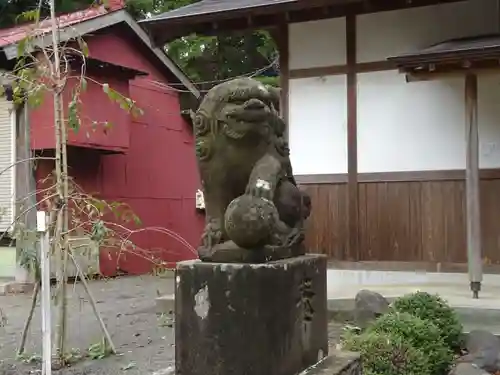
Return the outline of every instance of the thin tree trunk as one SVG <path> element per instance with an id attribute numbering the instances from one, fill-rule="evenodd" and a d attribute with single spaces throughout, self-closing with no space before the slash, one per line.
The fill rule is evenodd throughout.
<path id="1" fill-rule="evenodd" d="M 64 193 L 62 158 L 63 141 L 62 130 L 63 126 L 62 95 L 61 65 L 60 56 L 58 26 L 56 25 L 55 0 L 49 0 L 50 10 L 53 57 L 53 80 L 55 89 L 54 96 L 54 117 L 56 148 L 56 166 L 55 170 L 58 195 L 58 202 L 56 203 L 57 217 L 55 237 L 53 239 L 53 247 L 57 264 L 57 268 L 58 314 L 56 328 L 56 351 L 58 358 L 62 365 L 65 350 L 66 326 L 66 304 L 65 285 L 64 244 L 62 243 L 63 223 L 65 219 L 62 211 L 67 201 L 67 197 Z"/>

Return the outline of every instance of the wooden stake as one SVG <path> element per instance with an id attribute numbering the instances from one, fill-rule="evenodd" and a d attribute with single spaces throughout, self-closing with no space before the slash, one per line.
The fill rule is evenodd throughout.
<path id="1" fill-rule="evenodd" d="M 51 338 L 52 334 L 51 319 L 51 304 L 50 281 L 50 250 L 49 233 L 47 230 L 47 217 L 45 211 L 39 211 L 37 214 L 37 229 L 40 234 L 40 256 L 41 278 L 41 300 L 42 322 L 42 333 L 43 339 L 42 354 L 43 358 L 42 369 L 42 375 L 51 375 L 52 365 L 52 345 Z"/>
<path id="2" fill-rule="evenodd" d="M 473 74 L 467 74 L 465 80 L 465 93 L 467 152 L 466 175 L 466 192 L 467 246 L 468 266 L 470 286 L 474 298 L 478 298 L 482 280 L 481 230 L 480 219 L 480 196 L 479 165 L 479 149 L 478 120 L 477 75 Z"/>
<path id="3" fill-rule="evenodd" d="M 95 316 L 98 321 L 104 336 L 110 349 L 113 354 L 117 354 L 116 348 L 111 338 L 111 336 L 101 316 L 97 307 L 97 302 L 92 294 L 85 275 L 83 271 L 72 254 L 68 253 L 74 265 L 77 272 L 77 277 L 79 277 L 83 285 L 85 291 L 88 297 Z"/>
<path id="4" fill-rule="evenodd" d="M 29 329 L 35 310 L 39 292 L 40 292 L 40 280 L 36 280 L 32 296 L 30 311 L 22 331 L 21 339 L 17 354 L 20 355 L 24 354 L 26 339 L 27 341 L 27 336 Z"/>

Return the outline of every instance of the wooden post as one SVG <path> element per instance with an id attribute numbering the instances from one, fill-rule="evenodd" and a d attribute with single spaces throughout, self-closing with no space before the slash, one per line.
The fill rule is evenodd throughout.
<path id="1" fill-rule="evenodd" d="M 34 176 L 33 161 L 29 160 L 32 156 L 30 142 L 29 113 L 29 106 L 25 102 L 22 107 L 16 112 L 16 160 L 18 163 L 15 168 L 15 196 L 16 200 L 15 217 L 19 217 L 25 228 L 25 235 L 22 240 L 16 241 L 16 254 L 17 264 L 16 281 L 23 282 L 38 282 L 34 279 L 34 275 L 30 275 L 20 264 L 20 260 L 23 251 L 32 246 L 36 241 L 36 195 L 32 193 L 36 192 L 36 181 Z M 33 207 L 23 215 L 20 215 L 31 207 Z"/>
<path id="2" fill-rule="evenodd" d="M 467 74 L 465 80 L 466 131 L 467 143 L 466 186 L 466 214 L 467 226 L 466 230 L 467 238 L 467 245 L 468 267 L 470 286 L 474 298 L 478 298 L 479 292 L 481 288 L 482 276 L 481 237 L 480 212 L 480 202 L 479 159 L 478 113 L 477 75 L 473 74 Z"/>
<path id="3" fill-rule="evenodd" d="M 285 137 L 289 141 L 289 69 L 289 25 L 286 23 L 282 23 L 278 28 L 276 41 L 278 46 L 279 52 L 280 85 L 281 90 L 280 107 L 280 113 L 282 117 L 287 125 Z"/>
<path id="4" fill-rule="evenodd" d="M 347 76 L 347 145 L 348 179 L 348 234 L 349 238 L 348 243 L 348 253 L 344 260 L 353 260 L 358 261 L 362 260 L 359 247 L 359 200 L 358 177 L 358 158 L 357 135 L 357 79 L 356 64 L 357 60 L 356 51 L 356 15 L 350 15 L 346 17 L 346 45 L 347 65 L 348 69 Z"/>

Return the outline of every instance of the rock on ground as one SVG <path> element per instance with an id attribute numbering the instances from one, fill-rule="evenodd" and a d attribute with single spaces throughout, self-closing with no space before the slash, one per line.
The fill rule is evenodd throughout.
<path id="1" fill-rule="evenodd" d="M 469 363 L 463 362 L 458 364 L 450 371 L 449 375 L 489 375 L 489 373 L 483 370 L 477 366 L 472 363 Z"/>
<path id="2" fill-rule="evenodd" d="M 461 359 L 461 361 L 472 363 L 478 367 L 491 373 L 494 373 L 500 370 L 500 339 L 488 331 L 480 330 L 474 330 L 469 333 L 466 342 L 466 347 L 468 354 Z"/>
<path id="3" fill-rule="evenodd" d="M 380 316 L 386 313 L 389 309 L 389 302 L 380 294 L 376 292 L 368 290 L 362 290 L 357 293 L 355 297 L 354 318 L 356 323 L 359 327 L 364 328 Z"/>

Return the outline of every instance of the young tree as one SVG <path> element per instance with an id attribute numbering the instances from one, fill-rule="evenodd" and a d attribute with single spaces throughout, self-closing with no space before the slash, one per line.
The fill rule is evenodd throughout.
<path id="1" fill-rule="evenodd" d="M 51 43 L 47 46 L 40 45 L 40 35 L 44 32 L 40 26 L 41 12 L 40 7 L 23 14 L 22 19 L 31 21 L 33 26 L 29 35 L 19 43 L 17 64 L 11 74 L 13 99 L 16 105 L 29 105 L 32 109 L 46 99 L 53 102 L 54 116 L 55 156 L 49 157 L 33 156 L 24 162 L 32 163 L 42 159 L 48 159 L 54 162 L 54 171 L 39 182 L 40 189 L 29 194 L 38 197 L 36 205 L 25 207 L 12 225 L 16 239 L 35 238 L 27 233 L 30 229 L 23 225 L 23 218 L 29 210 L 43 210 L 49 213 L 48 229 L 50 240 L 50 253 L 57 258 L 57 276 L 56 303 L 58 314 L 55 339 L 55 351 L 58 365 L 64 365 L 67 358 L 66 341 L 67 302 L 66 291 L 68 261 L 73 264 L 86 291 L 97 319 L 102 329 L 105 345 L 112 353 L 116 352 L 115 347 L 100 315 L 84 274 L 74 256 L 69 240 L 75 233 L 83 234 L 96 243 L 99 250 L 103 248 L 121 253 L 128 252 L 144 257 L 160 267 L 162 262 L 134 244 L 130 238 L 135 233 L 143 231 L 161 232 L 176 239 L 195 254 L 195 249 L 184 239 L 176 233 L 164 228 L 141 227 L 139 219 L 127 205 L 117 202 L 108 202 L 85 192 L 68 174 L 68 131 L 80 132 L 82 124 L 81 96 L 89 83 L 101 86 L 111 103 L 115 103 L 133 116 L 140 116 L 142 112 L 132 99 L 124 96 L 104 82 L 99 82 L 86 74 L 88 48 L 83 38 L 79 37 L 72 42 L 60 43 L 54 0 L 49 3 L 50 14 L 49 20 L 51 27 Z M 22 252 L 21 263 L 32 272 L 36 281 L 31 311 L 26 322 L 18 354 L 24 353 L 24 345 L 40 288 L 40 255 L 37 251 L 37 240 Z M 69 80 L 76 80 L 69 100 L 64 100 Z M 98 125 L 111 126 L 108 122 Z"/>

